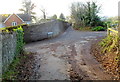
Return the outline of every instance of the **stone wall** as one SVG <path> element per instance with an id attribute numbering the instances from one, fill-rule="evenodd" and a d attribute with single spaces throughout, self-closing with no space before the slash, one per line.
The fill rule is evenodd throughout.
<path id="1" fill-rule="evenodd" d="M 1 57 L 2 59 L 2 72 L 4 72 L 10 64 L 15 56 L 16 50 L 16 40 L 17 42 L 16 34 L 14 33 L 11 34 L 7 33 L 1 33 L 0 36 L 1 36 L 0 41 L 0 52 L 2 55 L 0 55 L 1 56 L 3 57 Z"/>
<path id="2" fill-rule="evenodd" d="M 66 22 L 61 21 L 57 20 L 53 20 L 55 21 L 52 21 L 45 23 L 35 25 L 31 25 L 26 28 L 27 27 L 23 27 L 24 31 L 24 38 L 25 42 L 29 42 L 41 40 L 48 38 L 54 37 L 57 36 L 66 30 L 69 26 L 70 25 Z"/>

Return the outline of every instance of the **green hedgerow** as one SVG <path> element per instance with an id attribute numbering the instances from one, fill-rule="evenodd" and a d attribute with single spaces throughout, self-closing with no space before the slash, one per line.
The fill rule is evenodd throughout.
<path id="1" fill-rule="evenodd" d="M 101 26 L 97 26 L 97 27 L 92 28 L 92 31 L 105 31 L 107 29 Z"/>

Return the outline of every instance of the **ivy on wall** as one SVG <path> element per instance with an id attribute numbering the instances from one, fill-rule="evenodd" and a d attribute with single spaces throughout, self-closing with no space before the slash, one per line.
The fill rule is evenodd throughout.
<path id="1" fill-rule="evenodd" d="M 24 35 L 22 26 L 18 27 L 17 29 L 13 29 L 14 32 L 16 32 L 17 41 L 15 42 L 17 42 L 16 45 L 16 51 L 15 55 L 16 55 L 20 54 L 23 50 L 24 43 L 23 38 L 24 40 Z"/>
<path id="2" fill-rule="evenodd" d="M 16 55 L 20 54 L 23 50 L 24 42 L 24 37 L 23 26 L 26 26 L 26 24 L 24 25 L 25 24 L 16 26 L 8 27 L 7 27 L 0 29 L 3 33 L 11 33 L 15 32 L 16 34 L 17 39 L 16 44 L 16 51 L 15 55 Z"/>

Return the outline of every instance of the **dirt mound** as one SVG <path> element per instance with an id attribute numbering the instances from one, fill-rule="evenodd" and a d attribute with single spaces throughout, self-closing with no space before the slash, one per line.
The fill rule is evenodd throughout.
<path id="1" fill-rule="evenodd" d="M 32 56 L 36 53 L 32 53 L 30 52 L 28 53 L 20 55 L 24 57 L 21 58 L 19 65 L 15 68 L 18 70 L 17 79 L 20 80 L 29 80 L 29 77 L 32 75 L 34 66 L 34 61 L 33 63 L 34 59 L 34 56 Z"/>

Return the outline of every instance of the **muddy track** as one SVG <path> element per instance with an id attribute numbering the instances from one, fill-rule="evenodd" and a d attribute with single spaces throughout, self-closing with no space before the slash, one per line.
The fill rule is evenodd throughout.
<path id="1" fill-rule="evenodd" d="M 29 79 L 36 80 L 110 80 L 111 78 L 109 74 L 105 73 L 101 66 L 90 53 L 91 43 L 97 40 L 97 38 L 100 38 L 105 36 L 106 34 L 106 32 L 81 32 L 73 30 L 70 26 L 70 28 L 68 28 L 66 32 L 59 36 L 53 39 L 47 40 L 42 41 L 38 42 L 31 43 L 26 45 L 25 48 L 26 51 L 34 52 L 37 54 L 35 55 L 34 56 L 35 60 L 33 61 L 37 63 L 33 66 L 35 67 L 33 70 L 33 75 L 31 75 Z"/>

